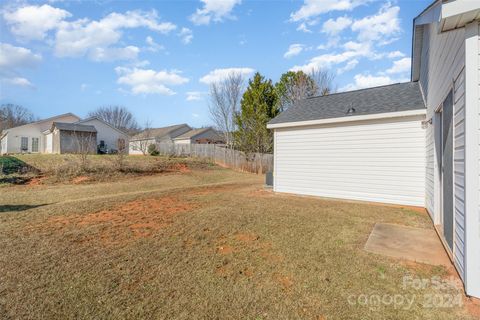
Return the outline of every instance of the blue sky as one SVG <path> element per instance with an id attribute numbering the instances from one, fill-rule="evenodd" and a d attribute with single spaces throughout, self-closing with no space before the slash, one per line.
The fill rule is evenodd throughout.
<path id="1" fill-rule="evenodd" d="M 132 111 L 141 125 L 148 120 L 155 126 L 186 122 L 193 126 L 209 125 L 208 100 L 209 83 L 219 80 L 233 68 L 249 77 L 256 70 L 276 82 L 284 71 L 295 70 L 327 69 L 334 74 L 336 87 L 341 91 L 406 81 L 410 76 L 411 34 L 413 20 L 432 0 L 399 1 L 347 0 L 261 1 L 231 0 L 170 1 L 12 1 L 2 2 L 0 9 L 0 102 L 20 104 L 30 109 L 41 118 L 71 111 L 82 117 L 89 111 L 104 105 L 124 105 Z"/>

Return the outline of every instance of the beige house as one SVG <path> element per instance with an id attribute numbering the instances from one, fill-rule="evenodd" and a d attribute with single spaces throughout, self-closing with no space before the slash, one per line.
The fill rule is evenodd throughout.
<path id="1" fill-rule="evenodd" d="M 210 127 L 206 127 L 208 128 L 193 129 L 173 139 L 174 144 L 217 144 L 224 143 L 223 137 L 214 129 Z"/>
<path id="2" fill-rule="evenodd" d="M 172 143 L 173 139 L 187 132 L 192 130 L 192 128 L 186 124 L 179 124 L 165 127 L 148 129 L 141 132 L 135 136 L 131 137 L 129 145 L 129 154 L 143 154 L 147 149 L 149 144 L 164 143 Z"/>

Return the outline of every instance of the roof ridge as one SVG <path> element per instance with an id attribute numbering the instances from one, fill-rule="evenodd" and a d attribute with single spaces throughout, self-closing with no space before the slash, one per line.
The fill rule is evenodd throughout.
<path id="1" fill-rule="evenodd" d="M 378 86 L 366 88 L 357 89 L 348 91 L 338 92 L 332 93 L 325 95 L 312 96 L 310 97 L 305 98 L 305 100 L 324 97 L 328 96 L 339 95 L 343 94 L 356 92 L 361 91 L 371 90 L 379 88 L 383 88 L 385 87 L 398 85 L 405 84 L 409 84 L 418 83 L 418 81 L 409 81 L 407 82 L 401 82 L 389 84 Z"/>

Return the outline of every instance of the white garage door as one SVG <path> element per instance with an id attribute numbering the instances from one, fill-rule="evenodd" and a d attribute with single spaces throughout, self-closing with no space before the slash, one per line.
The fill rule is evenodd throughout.
<path id="1" fill-rule="evenodd" d="M 278 192 L 282 192 L 338 198 L 420 206 L 424 207 L 425 197 L 425 130 L 421 125 L 424 115 L 415 117 L 349 122 L 317 126 L 285 128 L 275 129 L 275 175 L 274 189 Z"/>

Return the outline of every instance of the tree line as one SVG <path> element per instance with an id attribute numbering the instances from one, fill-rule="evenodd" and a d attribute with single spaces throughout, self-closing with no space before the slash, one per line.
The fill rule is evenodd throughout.
<path id="1" fill-rule="evenodd" d="M 233 72 L 221 81 L 211 84 L 209 108 L 212 121 L 223 135 L 228 147 L 238 149 L 247 153 L 271 153 L 273 149 L 273 133 L 267 127 L 267 123 L 281 112 L 286 110 L 301 100 L 309 97 L 326 95 L 334 91 L 333 84 L 334 76 L 326 70 L 313 70 L 308 73 L 301 71 L 289 71 L 283 74 L 278 82 L 274 83 L 257 72 L 248 82 L 247 88 L 243 89 L 245 80 L 242 74 Z"/>

